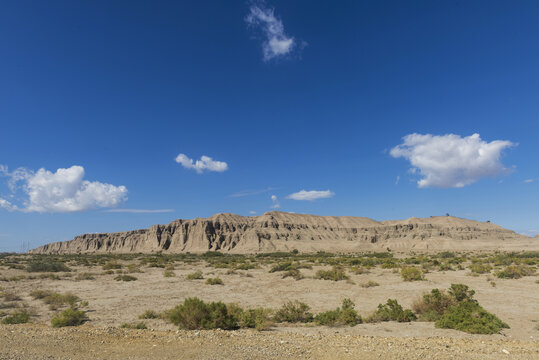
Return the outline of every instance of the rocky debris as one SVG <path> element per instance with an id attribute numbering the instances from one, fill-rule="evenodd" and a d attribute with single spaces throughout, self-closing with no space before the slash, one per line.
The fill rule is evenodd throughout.
<path id="1" fill-rule="evenodd" d="M 253 253 L 298 250 L 302 252 L 315 252 L 319 251 L 340 252 L 403 250 L 435 251 L 446 250 L 534 250 L 539 249 L 539 241 L 516 233 L 489 222 L 481 222 L 448 216 L 391 221 L 380 221 L 359 217 L 339 217 L 284 213 L 275 211 L 266 213 L 257 217 L 247 217 L 231 214 L 218 214 L 208 218 L 198 218 L 191 220 L 176 220 L 167 225 L 154 225 L 148 229 L 114 233 L 87 234 L 75 237 L 72 241 L 50 243 L 30 251 L 32 253 L 55 254 L 68 253 L 128 253 L 132 252 L 149 253 L 155 252 L 172 253 L 218 251 L 232 253 Z"/>
<path id="2" fill-rule="evenodd" d="M 259 332 L 252 330 L 243 330 L 233 331 L 213 330 L 199 331 L 196 337 L 194 331 L 167 331 L 131 330 L 112 328 L 94 328 L 90 326 L 55 329 L 35 324 L 0 326 L 0 359 L 24 360 L 29 359 L 109 359 L 113 358 L 132 359 L 175 359 L 179 356 L 183 359 L 377 359 L 508 359 L 537 359 L 539 355 L 539 343 L 531 341 L 520 341 L 501 339 L 491 340 L 481 336 L 469 338 L 455 338 L 433 337 L 424 338 L 406 337 L 380 337 L 339 334 L 337 329 L 334 334 L 326 335 L 289 333 Z"/>

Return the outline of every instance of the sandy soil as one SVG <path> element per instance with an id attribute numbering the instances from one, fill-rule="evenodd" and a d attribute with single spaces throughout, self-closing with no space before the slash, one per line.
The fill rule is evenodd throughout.
<path id="1" fill-rule="evenodd" d="M 404 282 L 399 274 L 386 269 L 372 269 L 370 274 L 350 275 L 352 282 L 317 280 L 310 278 L 320 267 L 302 271 L 307 278 L 297 281 L 291 278 L 281 279 L 281 273 L 268 273 L 268 267 L 228 274 L 226 269 L 209 268 L 202 264 L 177 264 L 174 277 L 164 277 L 161 268 L 142 268 L 143 273 L 133 273 L 139 280 L 130 282 L 114 281 L 114 274 L 104 275 L 101 267 L 81 267 L 73 269 L 79 273 L 88 272 L 97 274 L 94 280 L 27 280 L 0 283 L 4 290 L 18 294 L 36 315 L 32 319 L 33 324 L 12 326 L 0 325 L 0 359 L 78 358 L 177 358 L 173 354 L 182 353 L 181 358 L 222 359 L 231 357 L 242 358 L 296 358 L 300 355 L 309 358 L 426 358 L 431 355 L 440 358 L 476 358 L 507 358 L 506 349 L 512 358 L 539 359 L 539 287 L 534 276 L 513 280 L 494 279 L 491 275 L 470 276 L 468 270 L 427 273 L 425 281 Z M 509 324 L 510 328 L 497 335 L 472 335 L 452 330 L 436 329 L 432 323 L 416 322 L 404 324 L 392 322 L 333 328 L 310 325 L 287 326 L 277 325 L 269 331 L 261 332 L 244 330 L 231 332 L 216 331 L 196 332 L 177 331 L 176 327 L 162 320 L 144 320 L 150 330 L 131 330 L 117 329 L 121 324 L 139 322 L 138 316 L 148 309 L 159 312 L 174 307 L 188 297 L 197 296 L 206 301 L 234 302 L 246 307 L 263 307 L 279 308 L 286 300 L 300 300 L 310 305 L 314 313 L 338 307 L 343 298 L 351 298 L 362 316 L 367 316 L 389 298 L 395 298 L 405 307 L 410 307 L 413 301 L 432 288 L 447 289 L 451 283 L 464 283 L 476 291 L 475 297 L 483 307 Z M 39 300 L 32 299 L 28 294 L 35 289 L 51 290 L 64 293 L 70 291 L 89 302 L 88 313 L 91 322 L 74 329 L 52 329 L 49 324 L 53 313 Z M 205 278 L 219 276 L 225 285 L 206 285 L 203 280 L 186 280 L 185 275 L 201 269 Z M 29 275 L 25 271 L 3 269 L 2 276 Z M 371 279 L 381 285 L 370 289 L 359 286 Z M 395 355 L 389 350 L 399 348 Z"/>

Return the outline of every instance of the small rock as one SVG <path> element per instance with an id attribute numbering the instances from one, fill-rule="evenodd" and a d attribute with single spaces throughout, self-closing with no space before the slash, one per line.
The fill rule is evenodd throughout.
<path id="1" fill-rule="evenodd" d="M 503 348 L 502 352 L 508 355 L 509 354 L 510 354 L 508 350 L 504 349 Z"/>

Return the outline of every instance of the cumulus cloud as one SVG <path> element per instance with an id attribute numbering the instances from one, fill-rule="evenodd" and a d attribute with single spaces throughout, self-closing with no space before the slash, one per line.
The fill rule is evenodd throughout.
<path id="1" fill-rule="evenodd" d="M 418 183 L 418 187 L 460 188 L 473 183 L 484 177 L 495 177 L 508 171 L 500 161 L 502 150 L 517 145 L 509 141 L 503 140 L 497 140 L 490 142 L 483 141 L 478 133 L 465 137 L 453 134 L 438 136 L 427 134 L 423 135 L 414 133 L 403 137 L 403 143 L 391 149 L 390 155 L 396 158 L 402 157 L 409 161 L 412 166 L 410 173 L 422 176 Z"/>
<path id="2" fill-rule="evenodd" d="M 335 195 L 332 191 L 328 190 L 322 191 L 310 190 L 312 191 L 301 190 L 301 191 L 291 194 L 286 197 L 289 199 L 307 201 L 313 201 L 318 199 L 327 198 L 333 197 Z"/>
<path id="3" fill-rule="evenodd" d="M 109 184 L 84 180 L 84 168 L 80 166 L 73 166 L 69 168 L 59 168 L 54 173 L 43 168 L 35 172 L 21 167 L 10 173 L 4 165 L 0 173 L 9 178 L 8 184 L 12 192 L 11 197 L 15 197 L 16 190 L 21 189 L 25 197 L 20 207 L 4 199 L 0 199 L 0 206 L 11 211 L 16 210 L 26 212 L 72 212 L 83 211 L 101 207 L 113 207 L 127 200 L 127 190 L 125 186 L 115 186 Z"/>
<path id="4" fill-rule="evenodd" d="M 271 208 L 276 209 L 280 208 L 280 204 L 278 199 L 276 195 L 271 195 L 272 204 Z"/>
<path id="5" fill-rule="evenodd" d="M 284 26 L 281 20 L 276 17 L 274 13 L 274 9 L 267 8 L 262 1 L 258 4 L 253 4 L 250 6 L 249 13 L 246 18 L 245 21 L 251 26 L 257 27 L 261 29 L 266 39 L 264 41 L 262 47 L 264 60 L 268 61 L 275 58 L 287 55 L 293 50 L 296 45 L 295 39 L 286 35 L 284 31 Z"/>
<path id="6" fill-rule="evenodd" d="M 187 169 L 193 169 L 200 174 L 206 171 L 223 172 L 228 170 L 228 166 L 226 162 L 216 161 L 209 157 L 204 155 L 198 160 L 194 161 L 184 154 L 180 153 L 176 158 L 175 161 L 180 164 Z"/>

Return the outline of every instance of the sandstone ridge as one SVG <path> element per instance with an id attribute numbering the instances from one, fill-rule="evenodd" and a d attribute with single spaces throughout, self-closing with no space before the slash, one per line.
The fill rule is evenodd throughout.
<path id="1" fill-rule="evenodd" d="M 426 218 L 412 218 L 405 220 L 377 221 L 361 217 L 340 217 L 285 213 L 274 211 L 259 216 L 247 217 L 227 213 L 217 214 L 208 218 L 198 218 L 190 220 L 176 220 L 166 225 L 154 225 L 147 229 L 124 232 L 80 235 L 69 241 L 51 243 L 29 251 L 33 253 L 52 254 L 75 253 L 151 253 L 155 252 L 172 253 L 218 251 L 230 253 L 256 253 L 298 250 L 302 252 L 326 251 L 331 252 L 352 252 L 390 250 L 401 251 L 415 250 L 426 251 L 459 250 L 500 250 L 511 251 L 539 249 L 539 241 L 516 233 L 489 222 L 481 222 L 449 216 L 441 216 Z"/>

